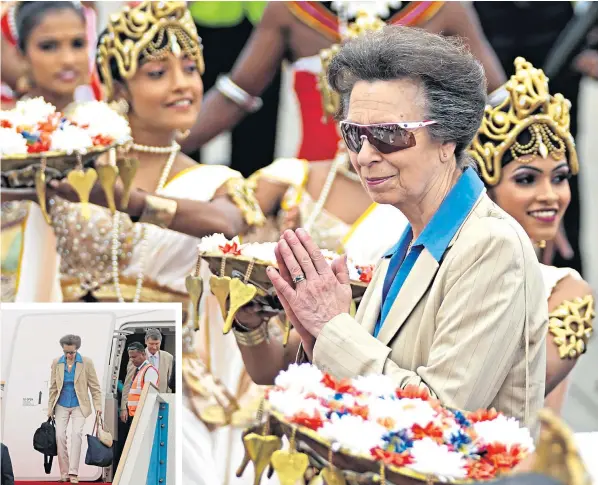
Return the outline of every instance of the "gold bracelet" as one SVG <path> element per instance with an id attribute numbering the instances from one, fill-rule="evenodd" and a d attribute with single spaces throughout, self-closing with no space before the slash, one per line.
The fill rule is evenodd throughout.
<path id="1" fill-rule="evenodd" d="M 258 327 L 252 330 L 245 332 L 238 330 L 233 326 L 233 333 L 235 337 L 238 344 L 244 346 L 249 347 L 256 346 L 266 341 L 269 343 L 268 324 L 267 321 Z M 245 328 L 237 322 L 236 324 L 241 326 L 241 328 Z"/>
<path id="2" fill-rule="evenodd" d="M 177 202 L 174 200 L 147 194 L 145 200 L 145 206 L 138 222 L 152 224 L 164 228 L 168 228 L 174 219 L 177 209 Z"/>
<path id="3" fill-rule="evenodd" d="M 239 178 L 233 178 L 226 182 L 227 193 L 235 205 L 240 209 L 247 224 L 251 226 L 259 226 L 263 225 L 266 219 L 256 198 L 254 193 L 255 187 L 255 183 Z"/>
<path id="4" fill-rule="evenodd" d="M 553 337 L 553 341 L 557 345 L 561 359 L 571 359 L 576 358 L 585 352 L 587 347 L 587 343 L 593 332 L 592 321 L 595 316 L 594 307 L 594 299 L 592 295 L 587 295 L 582 298 L 577 298 L 573 301 L 564 301 L 554 310 L 549 315 L 549 321 L 548 328 L 549 332 Z"/>

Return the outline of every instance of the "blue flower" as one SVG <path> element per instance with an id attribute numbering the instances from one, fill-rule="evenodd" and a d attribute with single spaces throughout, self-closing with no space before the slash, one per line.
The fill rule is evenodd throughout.
<path id="1" fill-rule="evenodd" d="M 398 430 L 400 431 L 389 432 L 383 436 L 383 441 L 387 444 L 383 447 L 387 451 L 391 451 L 397 453 L 401 453 L 405 451 L 413 446 L 413 440 L 409 436 L 406 430 Z"/>
<path id="2" fill-rule="evenodd" d="M 468 447 L 467 445 L 471 444 L 472 440 L 470 436 L 466 434 L 463 430 L 458 430 L 452 434 L 449 438 L 449 442 L 456 450 L 461 451 L 465 453 Z"/>
<path id="3" fill-rule="evenodd" d="M 334 395 L 334 399 L 337 400 L 341 400 L 343 398 L 343 394 L 341 393 L 337 393 Z"/>
<path id="4" fill-rule="evenodd" d="M 463 427 L 468 428 L 472 426 L 472 424 L 465 416 L 461 411 L 454 411 L 454 415 L 455 419 L 459 425 Z"/>

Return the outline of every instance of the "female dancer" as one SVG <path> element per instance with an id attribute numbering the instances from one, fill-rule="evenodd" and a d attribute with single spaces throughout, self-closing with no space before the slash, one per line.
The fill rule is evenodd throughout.
<path id="1" fill-rule="evenodd" d="M 87 23 L 88 9 L 82 7 L 79 2 L 52 1 L 48 2 L 12 2 L 3 13 L 1 24 L 2 28 L 2 79 L 13 86 L 19 85 L 19 91 L 23 97 L 42 96 L 62 111 L 74 101 L 77 91 L 89 82 L 89 63 L 90 55 L 88 45 L 89 23 Z M 44 225 L 42 214 L 37 206 L 24 201 L 2 204 L 2 261 L 2 301 L 12 301 L 16 298 L 26 301 L 46 301 L 57 297 L 56 279 L 48 276 L 56 271 L 52 256 L 55 252 L 54 236 L 50 235 L 42 243 L 27 235 L 30 245 L 24 246 L 22 241 L 26 238 L 26 226 L 29 234 L 35 227 Z M 23 265 L 27 267 L 42 265 L 49 272 L 26 288 L 22 288 L 18 298 L 18 276 Z M 10 96 L 3 98 L 3 108 L 13 107 L 16 98 L 3 87 L 3 92 Z"/>
<path id="2" fill-rule="evenodd" d="M 521 224 L 529 236 L 540 248 L 557 235 L 560 222 L 570 201 L 569 178 L 578 172 L 579 167 L 573 138 L 569 131 L 569 101 L 559 94 L 549 96 L 547 78 L 541 70 L 535 68 L 523 58 L 516 58 L 515 63 L 516 72 L 504 86 L 492 94 L 482 124 L 470 148 L 470 153 L 476 161 L 483 179 L 494 201 Z M 559 413 L 568 387 L 566 378 L 585 349 L 592 332 L 594 313 L 594 301 L 590 286 L 572 269 L 542 265 L 549 308 L 549 322 L 547 348 L 546 404 Z"/>
<path id="3" fill-rule="evenodd" d="M 318 78 L 322 69 L 318 52 L 340 41 L 349 21 L 355 18 L 357 11 L 365 9 L 385 19 L 387 23 L 422 27 L 429 31 L 465 37 L 472 51 L 484 63 L 491 90 L 504 83 L 504 76 L 498 60 L 485 39 L 473 8 L 460 2 L 394 2 L 388 1 L 366 2 L 341 1 L 333 2 L 307 1 L 269 2 L 260 24 L 256 27 L 246 47 L 240 56 L 230 76 L 223 76 L 206 97 L 205 106 L 190 135 L 183 145 L 186 153 L 195 150 L 220 133 L 234 126 L 247 114 L 259 109 L 261 101 L 258 97 L 269 83 L 284 57 L 288 52 L 295 72 L 294 86 L 300 106 L 303 133 L 297 157 L 312 161 L 333 160 L 339 139 L 334 123 L 326 120 L 317 90 Z"/>

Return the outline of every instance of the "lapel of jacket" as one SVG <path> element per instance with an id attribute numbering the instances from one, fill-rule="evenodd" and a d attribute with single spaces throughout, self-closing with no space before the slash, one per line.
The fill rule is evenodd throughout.
<path id="1" fill-rule="evenodd" d="M 84 362 L 78 362 L 75 367 L 75 374 L 74 383 L 78 383 L 77 382 L 80 376 L 84 369 L 83 368 Z"/>
<path id="2" fill-rule="evenodd" d="M 437 272 L 439 265 L 435 258 L 428 252 L 426 248 L 423 248 L 391 307 L 377 338 L 386 345 L 398 332 L 426 291 Z"/>
<path id="3" fill-rule="evenodd" d="M 59 390 L 59 393 L 63 386 L 64 380 L 65 364 L 60 362 L 58 362 L 56 367 L 56 371 L 57 375 L 56 374 L 58 392 Z"/>
<path id="4" fill-rule="evenodd" d="M 389 259 L 386 258 L 381 260 L 377 267 L 359 306 L 356 316 L 356 320 L 372 335 L 374 330 L 380 310 L 382 297 L 384 278 L 388 269 Z"/>

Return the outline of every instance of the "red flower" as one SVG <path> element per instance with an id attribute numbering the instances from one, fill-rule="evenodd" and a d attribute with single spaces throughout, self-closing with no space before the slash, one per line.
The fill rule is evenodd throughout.
<path id="1" fill-rule="evenodd" d="M 396 391 L 396 395 L 398 398 L 415 399 L 420 399 L 426 401 L 430 400 L 430 395 L 428 390 L 424 388 L 424 389 L 420 388 L 415 385 L 409 385 L 402 389 L 398 388 Z"/>
<path id="2" fill-rule="evenodd" d="M 359 281 L 366 283 L 370 283 L 372 279 L 374 267 L 374 266 L 369 265 L 371 266 L 357 266 L 357 268 L 359 275 Z"/>
<path id="3" fill-rule="evenodd" d="M 7 120 L 0 120 L 0 127 L 5 128 L 12 128 L 13 126 L 11 122 Z"/>
<path id="4" fill-rule="evenodd" d="M 321 381 L 325 386 L 333 390 L 337 393 L 345 393 L 349 394 L 354 395 L 358 394 L 357 390 L 354 388 L 349 379 L 342 379 L 338 381 L 328 374 L 324 374 L 324 375 Z"/>
<path id="5" fill-rule="evenodd" d="M 314 416 L 310 416 L 306 413 L 302 411 L 296 414 L 291 418 L 291 422 L 300 425 L 307 427 L 313 430 L 317 430 L 323 426 L 323 420 L 318 410 L 316 410 Z"/>
<path id="6" fill-rule="evenodd" d="M 232 243 L 233 244 L 227 243 L 223 246 L 219 246 L 219 249 L 225 254 L 230 254 L 234 256 L 238 256 L 241 255 L 241 250 L 236 241 Z"/>
<path id="7" fill-rule="evenodd" d="M 103 135 L 95 135 L 92 140 L 94 146 L 108 146 L 112 144 L 114 140 L 112 137 Z"/>
<path id="8" fill-rule="evenodd" d="M 414 436 L 412 437 L 415 439 L 422 439 L 428 437 L 440 444 L 444 444 L 443 434 L 443 430 L 438 426 L 430 422 L 424 428 L 418 424 L 414 424 L 411 429 Z"/>
<path id="9" fill-rule="evenodd" d="M 471 460 L 466 466 L 468 479 L 469 478 L 476 480 L 489 480 L 494 478 L 496 474 L 496 471 L 493 466 L 489 463 L 485 461 Z"/>
<path id="10" fill-rule="evenodd" d="M 489 409 L 485 409 L 479 410 L 475 412 L 471 412 L 467 414 L 467 418 L 473 423 L 481 422 L 486 421 L 490 421 L 496 419 L 500 414 L 493 408 Z"/>
<path id="11" fill-rule="evenodd" d="M 413 459 L 409 452 L 407 451 L 400 453 L 396 453 L 391 451 L 387 451 L 381 448 L 377 447 L 370 450 L 371 456 L 377 461 L 385 463 L 387 465 L 392 465 L 397 467 L 401 467 L 412 463 Z"/>
<path id="12" fill-rule="evenodd" d="M 505 473 L 509 472 L 525 458 L 526 454 L 526 450 L 518 445 L 513 445 L 508 448 L 502 443 L 492 443 L 486 446 L 486 452 L 482 459 L 494 467 L 497 473 Z"/>

